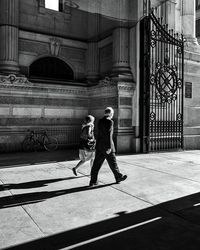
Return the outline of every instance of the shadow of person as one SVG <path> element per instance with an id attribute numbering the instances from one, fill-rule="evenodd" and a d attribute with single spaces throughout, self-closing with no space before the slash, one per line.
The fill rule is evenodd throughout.
<path id="1" fill-rule="evenodd" d="M 93 187 L 85 186 L 77 187 L 64 190 L 48 191 L 37 192 L 22 194 L 13 195 L 9 196 L 0 197 L 0 209 L 10 207 L 14 207 L 19 206 L 36 203 L 44 201 L 44 200 L 59 196 L 68 194 L 73 193 L 92 190 L 102 188 L 113 185 L 115 183 L 112 183 L 108 184 L 104 184 Z"/>
<path id="2" fill-rule="evenodd" d="M 113 217 L 77 228 L 39 238 L 30 242 L 26 242 L 6 249 L 20 250 L 27 249 L 58 250 L 56 249 L 91 250 L 109 250 L 113 249 L 128 250 L 175 250 L 179 249 L 184 250 L 200 250 L 200 239 L 199 235 L 200 231 L 200 206 L 198 206 L 200 197 L 200 193 L 196 193 L 187 196 L 172 200 L 131 212 L 121 211 L 117 212 L 118 216 Z M 85 187 L 84 187 L 77 188 L 84 191 Z M 77 191 L 76 189 L 72 189 L 68 191 Z"/>
<path id="3" fill-rule="evenodd" d="M 0 191 L 14 189 L 23 189 L 36 188 L 44 186 L 46 186 L 50 183 L 58 182 L 61 181 L 74 179 L 86 177 L 87 176 L 80 176 L 76 177 L 72 177 L 60 178 L 54 179 L 40 180 L 28 182 L 20 183 L 12 184 L 14 183 L 0 185 Z"/>

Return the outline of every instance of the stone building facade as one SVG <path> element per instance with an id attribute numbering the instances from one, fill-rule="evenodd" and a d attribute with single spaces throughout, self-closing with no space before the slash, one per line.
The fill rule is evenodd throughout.
<path id="1" fill-rule="evenodd" d="M 139 102 L 139 81 L 140 59 L 139 48 L 140 44 L 139 37 L 139 27 L 140 21 L 145 14 L 144 9 L 145 1 L 135 0 L 73 0 L 58 1 L 58 11 L 46 8 L 45 0 L 0 0 L 0 101 L 0 152 L 18 151 L 22 150 L 22 143 L 29 129 L 39 130 L 44 129 L 57 138 L 60 146 L 67 147 L 77 146 L 79 139 L 80 125 L 87 114 L 93 114 L 98 120 L 102 115 L 105 107 L 112 106 L 115 111 L 115 136 L 116 148 L 119 153 L 140 152 L 139 115 L 140 111 Z M 200 73 L 200 52 L 195 33 L 195 1 L 191 0 L 189 5 L 188 0 L 164 1 L 154 1 L 150 4 L 161 12 L 165 11 L 169 25 L 178 32 L 183 32 L 186 38 L 185 57 L 185 82 L 192 82 L 192 98 L 186 98 L 184 103 L 185 115 L 184 135 L 186 148 L 200 148 L 200 129 L 199 125 L 200 117 L 199 85 Z"/>

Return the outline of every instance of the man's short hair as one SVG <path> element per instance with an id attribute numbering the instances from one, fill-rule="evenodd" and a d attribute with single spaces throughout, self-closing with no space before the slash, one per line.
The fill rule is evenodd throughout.
<path id="1" fill-rule="evenodd" d="M 114 113 L 114 111 L 112 107 L 107 107 L 104 112 L 105 115 L 111 115 L 109 114 Z"/>

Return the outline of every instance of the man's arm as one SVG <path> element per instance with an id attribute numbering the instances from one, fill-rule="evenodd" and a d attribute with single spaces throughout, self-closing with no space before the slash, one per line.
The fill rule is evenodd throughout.
<path id="1" fill-rule="evenodd" d="M 112 144 L 113 130 L 113 122 L 114 121 L 110 120 L 110 124 L 108 125 L 110 125 L 108 131 L 109 129 L 109 136 L 108 134 L 109 138 L 109 147 L 107 151 L 105 152 L 108 154 L 110 154 L 112 150 Z"/>

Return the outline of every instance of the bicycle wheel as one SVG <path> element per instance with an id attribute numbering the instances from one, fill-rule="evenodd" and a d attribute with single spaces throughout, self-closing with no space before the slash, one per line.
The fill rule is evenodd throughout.
<path id="1" fill-rule="evenodd" d="M 28 152 L 29 151 L 33 151 L 34 149 L 34 142 L 33 138 L 27 137 L 29 138 L 25 138 L 22 144 L 23 151 Z"/>
<path id="2" fill-rule="evenodd" d="M 56 138 L 52 137 L 45 136 L 44 141 L 44 148 L 48 151 L 52 151 L 56 150 L 58 146 L 58 142 Z"/>

